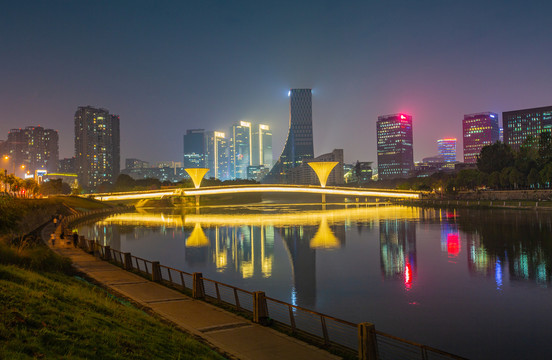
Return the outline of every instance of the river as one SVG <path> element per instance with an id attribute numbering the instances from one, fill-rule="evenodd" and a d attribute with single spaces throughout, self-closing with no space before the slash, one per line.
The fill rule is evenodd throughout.
<path id="1" fill-rule="evenodd" d="M 552 294 L 551 290 L 552 256 L 552 212 L 519 210 L 429 209 L 399 206 L 333 206 L 265 205 L 209 207 L 190 213 L 185 208 L 148 210 L 110 216 L 97 222 L 81 225 L 79 233 L 125 252 L 189 272 L 203 272 L 202 276 L 252 291 L 261 290 L 271 297 L 353 322 L 372 322 L 378 330 L 473 359 L 546 359 L 552 354 Z"/>

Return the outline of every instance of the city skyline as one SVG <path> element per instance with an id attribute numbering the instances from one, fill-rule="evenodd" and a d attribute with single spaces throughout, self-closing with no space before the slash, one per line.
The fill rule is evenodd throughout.
<path id="1" fill-rule="evenodd" d="M 363 4 L 358 1 L 340 5 L 322 1 L 293 3 L 295 11 L 287 11 L 292 3 L 281 2 L 270 4 L 242 3 L 237 5 L 208 2 L 194 5 L 133 3 L 132 12 L 128 13 L 128 3 L 68 3 L 55 1 L 48 3 L 8 4 L 2 15 L 2 33 L 11 35 L 2 40 L 7 55 L 1 60 L 5 76 L 1 86 L 0 108 L 4 111 L 0 123 L 0 134 L 7 134 L 10 129 L 33 125 L 58 130 L 60 140 L 60 159 L 73 156 L 72 116 L 76 106 L 88 105 L 115 109 L 125 121 L 121 126 L 121 158 L 140 158 L 151 162 L 180 159 L 182 135 L 190 128 L 227 129 L 227 124 L 242 121 L 268 124 L 273 131 L 273 149 L 275 157 L 281 154 L 288 128 L 287 91 L 291 88 L 313 88 L 314 156 L 330 152 L 335 148 L 345 148 L 345 162 L 376 161 L 376 121 L 378 115 L 402 112 L 414 115 L 414 160 L 435 155 L 434 140 L 450 137 L 461 138 L 463 114 L 490 111 L 500 114 L 512 110 L 548 106 L 551 93 L 548 83 L 552 72 L 546 61 L 550 52 L 547 46 L 551 31 L 546 24 L 546 14 L 552 6 L 548 4 L 469 2 L 458 4 L 424 3 Z M 105 17 L 106 27 L 86 26 L 99 14 Z M 144 137 L 158 146 L 148 148 L 143 146 Z M 103 48 L 110 56 L 99 58 L 97 48 Z M 490 24 L 481 31 L 479 24 Z"/>

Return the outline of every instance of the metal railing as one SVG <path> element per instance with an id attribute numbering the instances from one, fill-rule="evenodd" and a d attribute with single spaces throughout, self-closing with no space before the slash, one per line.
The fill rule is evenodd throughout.
<path id="1" fill-rule="evenodd" d="M 359 324 L 354 323 L 265 296 L 263 292 L 253 292 L 214 280 L 203 277 L 200 273 L 190 273 L 120 251 L 98 243 L 93 240 L 79 242 L 83 248 L 106 260 L 110 261 L 128 270 L 133 270 L 143 274 L 155 281 L 161 282 L 183 291 L 191 291 L 194 298 L 202 299 L 228 307 L 247 316 L 253 315 L 254 321 L 272 325 L 280 329 L 323 347 L 353 356 L 361 353 L 362 342 L 359 338 Z M 434 348 L 394 336 L 374 329 L 373 343 L 368 345 L 376 359 L 410 359 L 414 360 L 445 359 L 462 359 L 464 358 Z M 256 293 L 262 293 L 261 301 L 266 310 L 260 310 L 255 297 Z M 261 312 L 258 320 L 255 314 Z"/>

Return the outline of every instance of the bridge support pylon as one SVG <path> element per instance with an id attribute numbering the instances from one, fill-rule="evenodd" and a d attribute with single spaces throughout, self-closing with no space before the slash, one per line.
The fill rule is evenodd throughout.
<path id="1" fill-rule="evenodd" d="M 326 184 L 329 175 L 333 169 L 339 162 L 308 162 L 309 165 L 313 170 L 316 174 L 320 183 L 321 187 L 324 188 Z M 322 204 L 326 204 L 326 194 L 322 194 Z"/>

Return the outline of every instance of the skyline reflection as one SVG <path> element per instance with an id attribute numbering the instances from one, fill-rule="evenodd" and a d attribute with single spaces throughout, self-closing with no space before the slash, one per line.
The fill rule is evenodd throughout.
<path id="1" fill-rule="evenodd" d="M 115 214 L 82 229 L 81 234 L 117 248 L 121 247 L 121 236 L 138 239 L 149 233 L 169 234 L 185 239 L 185 259 L 188 264 L 214 264 L 218 272 L 225 272 L 230 267 L 245 279 L 254 277 L 271 278 L 275 262 L 274 253 L 274 242 L 281 239 L 285 246 L 293 277 L 299 271 L 312 289 L 305 293 L 313 293 L 316 286 L 316 251 L 344 251 L 348 233 L 355 227 L 360 235 L 365 231 L 372 232 L 377 225 L 379 231 L 380 255 L 380 268 L 384 280 L 403 279 L 407 291 L 416 281 L 418 270 L 416 242 L 419 221 L 439 222 L 440 226 L 440 250 L 446 253 L 450 262 L 456 263 L 462 253 L 462 249 L 466 249 L 467 269 L 473 275 L 493 278 L 498 289 L 504 287 L 504 277 L 508 276 L 510 280 L 534 282 L 540 286 L 549 286 L 552 278 L 552 247 L 547 240 L 552 233 L 552 222 L 548 216 L 542 216 L 534 227 L 528 214 L 501 214 L 493 218 L 500 222 L 504 216 L 514 216 L 514 220 L 500 226 L 488 225 L 488 219 L 481 220 L 471 212 L 422 209 L 407 207 L 352 207 L 324 210 L 292 210 L 284 213 L 260 212 L 247 208 L 247 212 L 228 214 L 215 213 L 193 214 L 141 210 L 133 213 Z M 297 294 L 309 286 L 301 286 L 302 280 L 295 278 Z"/>

